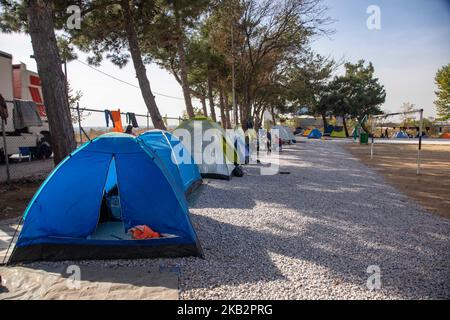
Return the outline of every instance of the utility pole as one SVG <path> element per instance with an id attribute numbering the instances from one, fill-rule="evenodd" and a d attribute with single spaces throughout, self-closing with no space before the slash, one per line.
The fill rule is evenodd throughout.
<path id="1" fill-rule="evenodd" d="M 231 36 L 232 56 L 232 97 L 233 109 L 234 121 L 235 127 L 238 123 L 238 115 L 236 103 L 235 82 L 235 60 L 234 39 L 234 15 L 233 13 L 231 28 Z"/>

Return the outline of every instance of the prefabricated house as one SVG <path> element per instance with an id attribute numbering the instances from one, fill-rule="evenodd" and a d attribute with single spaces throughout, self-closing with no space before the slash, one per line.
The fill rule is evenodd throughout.
<path id="1" fill-rule="evenodd" d="M 20 148 L 28 148 L 33 152 L 37 153 L 40 145 L 44 141 L 50 144 L 49 137 L 49 131 L 42 93 L 40 78 L 36 72 L 28 70 L 24 63 L 14 64 L 12 55 L 0 50 L 0 92 L 7 102 L 8 112 L 8 118 L 5 124 L 6 146 L 8 156 L 20 153 Z M 29 127 L 18 129 L 14 127 L 13 114 L 14 116 L 14 105 L 12 102 L 14 99 L 34 101 L 38 109 L 38 113 L 42 120 L 42 126 L 36 127 Z M 4 140 L 0 137 L 0 159 L 5 156 Z"/>

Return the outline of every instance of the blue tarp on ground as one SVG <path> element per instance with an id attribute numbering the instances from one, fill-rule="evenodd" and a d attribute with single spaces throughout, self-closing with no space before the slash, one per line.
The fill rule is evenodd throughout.
<path id="1" fill-rule="evenodd" d="M 320 139 L 322 138 L 322 134 L 320 130 L 316 128 L 315 128 L 309 133 L 308 138 L 309 139 Z"/>
<path id="2" fill-rule="evenodd" d="M 14 260 L 14 254 L 21 249 L 28 254 L 32 254 L 35 260 L 39 260 L 42 256 L 53 257 L 48 251 L 58 245 L 59 252 L 54 258 L 63 257 L 70 258 L 70 250 L 60 253 L 64 245 L 81 245 L 86 248 L 86 252 L 77 252 L 77 257 L 97 258 L 89 250 L 89 246 L 94 246 L 101 256 L 101 247 L 114 245 L 129 246 L 145 247 L 147 243 L 151 246 L 159 245 L 153 240 L 127 240 L 110 241 L 89 239 L 99 225 L 100 209 L 106 186 L 107 177 L 111 176 L 110 169 L 114 168 L 120 197 L 121 211 L 125 233 L 131 227 L 144 224 L 161 233 L 174 235 L 174 237 L 161 239 L 160 244 L 197 245 L 197 237 L 189 219 L 188 205 L 181 188 L 169 173 L 162 160 L 140 140 L 130 135 L 116 133 L 103 135 L 84 145 L 67 157 L 60 164 L 45 181 L 33 198 L 24 214 L 24 223 L 11 259 L 15 261 L 24 258 L 24 254 L 17 254 L 21 257 Z M 38 245 L 37 249 L 28 252 L 26 247 L 32 247 Z M 41 248 L 46 245 L 52 248 L 45 250 Z M 110 250 L 109 254 L 115 255 Z"/>
<path id="3" fill-rule="evenodd" d="M 167 131 L 155 130 L 149 130 L 138 137 L 159 156 L 169 170 L 170 173 L 181 187 L 185 193 L 188 192 L 193 185 L 201 180 L 200 172 L 191 155 L 178 138 Z"/>

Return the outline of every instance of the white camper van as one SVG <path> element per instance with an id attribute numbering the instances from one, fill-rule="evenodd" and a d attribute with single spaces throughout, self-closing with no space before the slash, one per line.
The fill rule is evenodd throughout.
<path id="1" fill-rule="evenodd" d="M 7 102 L 8 112 L 8 118 L 5 124 L 6 148 L 8 155 L 20 154 L 21 149 L 28 148 L 33 157 L 38 157 L 42 155 L 41 146 L 45 145 L 45 156 L 48 156 L 50 143 L 50 137 L 47 119 L 44 105 L 40 80 L 37 73 L 26 69 L 26 65 L 22 63 L 13 65 L 12 60 L 12 55 L 0 50 L 0 92 Z M 12 102 L 15 99 L 33 101 L 36 103 L 39 115 L 42 121 L 42 126 L 36 127 L 29 127 L 18 129 L 14 127 L 13 115 L 14 105 Z M 5 154 L 5 149 L 1 131 L 0 132 L 0 161 L 4 160 Z"/>

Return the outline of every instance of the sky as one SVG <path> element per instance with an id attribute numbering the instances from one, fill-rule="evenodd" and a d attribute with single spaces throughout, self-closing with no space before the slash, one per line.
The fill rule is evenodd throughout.
<path id="1" fill-rule="evenodd" d="M 139 114 L 146 114 L 146 107 L 139 89 L 110 78 L 88 67 L 77 61 L 73 61 L 67 64 L 68 79 L 73 90 L 80 90 L 83 95 L 80 102 L 80 107 L 102 110 L 106 109 L 115 110 L 119 109 L 123 112 L 133 112 Z M 156 97 L 156 101 L 162 115 L 176 118 L 181 115 L 185 107 L 181 87 L 171 74 L 155 65 L 147 65 L 147 72 L 152 89 Z M 24 62 L 30 70 L 37 71 L 35 60 L 29 57 L 33 52 L 30 37 L 24 34 L 0 34 L 0 51 L 8 52 L 13 55 L 13 63 Z M 127 66 L 121 69 L 111 63 L 106 58 L 98 69 L 113 76 L 130 83 L 138 85 L 133 66 L 131 61 Z M 83 126 L 92 127 L 105 125 L 104 115 L 99 113 L 92 113 L 83 119 Z M 86 54 L 78 52 L 78 59 L 86 63 Z M 146 121 L 138 117 L 138 122 L 141 126 L 146 124 Z M 169 98 L 156 94 L 159 93 L 177 98 L 175 99 Z M 200 107 L 200 102 L 194 100 L 194 106 Z M 178 125 L 178 120 L 173 123 L 169 120 L 169 125 L 173 124 Z"/>
<path id="2" fill-rule="evenodd" d="M 383 110 L 392 112 L 399 111 L 403 102 L 410 102 L 425 110 L 425 116 L 435 116 L 434 100 L 436 87 L 434 83 L 434 77 L 438 69 L 450 62 L 450 0 L 324 0 L 324 4 L 329 8 L 328 14 L 336 21 L 330 26 L 336 31 L 330 36 L 316 39 L 312 45 L 317 52 L 323 55 L 354 62 L 363 59 L 374 64 L 376 76 L 385 87 L 387 95 Z M 120 109 L 125 112 L 146 113 L 146 108 L 139 89 L 119 82 L 93 70 L 77 61 L 68 63 L 68 78 L 73 89 L 82 91 L 81 107 L 100 109 Z M 147 71 L 161 114 L 177 118 L 185 108 L 181 88 L 170 73 L 154 65 L 149 65 Z M 25 62 L 30 70 L 36 70 L 35 61 L 31 58 L 32 48 L 29 36 L 22 34 L 0 34 L 0 50 L 13 54 L 14 63 Z M 99 69 L 118 78 L 137 85 L 132 62 L 121 70 L 105 59 Z M 366 22 L 370 15 L 366 11 L 371 4 L 380 8 L 380 30 L 369 30 Z M 104 118 L 102 114 L 88 116 L 85 122 L 86 126 L 104 125 Z M 79 59 L 86 62 L 86 55 L 79 52 Z M 174 96 L 175 99 L 162 96 L 157 93 Z M 200 107 L 199 101 L 194 100 L 194 106 Z"/>
<path id="3" fill-rule="evenodd" d="M 374 66 L 376 75 L 384 86 L 387 94 L 386 101 L 382 107 L 384 111 L 397 112 L 405 101 L 424 109 L 425 116 L 436 116 L 434 104 L 436 87 L 434 80 L 437 70 L 450 62 L 450 0 L 327 0 L 323 3 L 329 8 L 329 15 L 336 20 L 332 27 L 336 30 L 332 36 L 318 39 L 312 44 L 315 50 L 323 55 L 329 55 L 337 59 L 343 58 L 347 61 L 356 62 L 361 59 L 372 62 Z M 380 30 L 367 29 L 367 21 L 370 15 L 366 11 L 370 5 L 377 5 L 380 10 Z"/>

